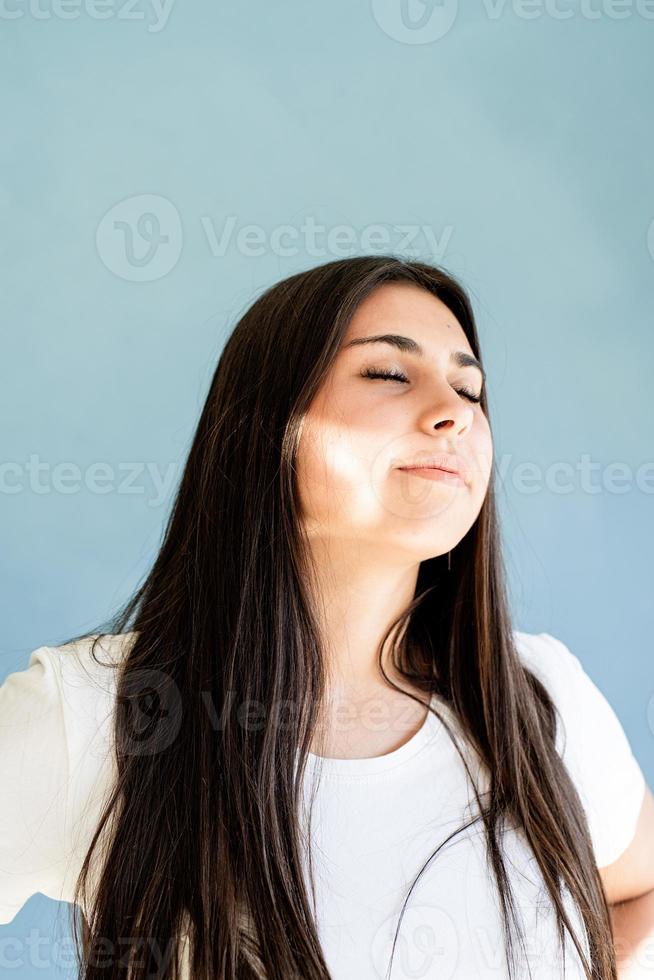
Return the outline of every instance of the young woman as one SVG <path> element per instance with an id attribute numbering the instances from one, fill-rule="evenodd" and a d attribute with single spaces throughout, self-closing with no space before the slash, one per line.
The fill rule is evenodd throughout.
<path id="1" fill-rule="evenodd" d="M 0 806 L 0 921 L 7 923 L 35 890 L 76 904 L 82 912 L 84 975 L 88 980 L 157 977 L 367 980 L 382 977 L 495 978 L 616 977 L 609 903 L 654 888 L 654 862 L 632 860 L 651 822 L 652 797 L 617 717 L 565 643 L 547 633 L 529 634 L 513 629 L 507 602 L 493 487 L 493 451 L 484 372 L 471 305 L 459 283 L 437 268 L 388 256 L 339 260 L 291 277 L 269 288 L 238 321 L 218 363 L 158 556 L 146 581 L 105 631 L 33 651 L 26 669 L 9 675 L 0 689 L 2 802 Z"/>

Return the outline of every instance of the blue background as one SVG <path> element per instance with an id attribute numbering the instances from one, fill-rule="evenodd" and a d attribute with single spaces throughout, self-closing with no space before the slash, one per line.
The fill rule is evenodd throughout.
<path id="1" fill-rule="evenodd" d="M 401 228 L 413 228 L 412 253 L 443 264 L 468 286 L 477 312 L 489 382 L 496 460 L 506 467 L 500 494 L 512 604 L 519 629 L 551 632 L 569 645 L 618 713 L 651 786 L 654 781 L 653 633 L 652 310 L 654 267 L 651 89 L 654 4 L 610 0 L 452 3 L 431 6 L 398 0 L 222 4 L 176 0 L 162 13 L 145 1 L 109 0 L 100 20 L 90 0 L 59 8 L 54 0 L 6 0 L 0 17 L 5 35 L 0 91 L 8 152 L 0 194 L 5 232 L 1 284 L 5 310 L 0 395 L 2 403 L 2 675 L 25 666 L 30 650 L 97 626 L 131 593 L 155 555 L 172 494 L 222 345 L 239 315 L 263 287 L 295 271 L 357 251 L 411 253 Z M 31 925 L 50 935 L 57 905 L 37 895 L 0 935 L 26 936 Z M 114 468 L 107 493 L 83 485 L 98 461 Z M 573 467 L 569 493 L 555 491 L 553 465 Z M 592 493 L 573 472 L 584 456 L 595 464 Z M 519 482 L 525 462 L 541 467 L 534 491 Z M 612 464 L 626 466 L 622 493 L 610 485 Z M 30 460 L 44 465 L 40 478 L 29 474 Z M 25 967 L 21 977 L 45 976 L 43 969 Z M 650 462 L 649 475 L 637 480 L 638 467 Z M 60 464 L 75 465 L 66 483 Z M 324 229 L 310 241 L 309 224 Z M 158 489 L 150 472 L 168 481 Z"/>

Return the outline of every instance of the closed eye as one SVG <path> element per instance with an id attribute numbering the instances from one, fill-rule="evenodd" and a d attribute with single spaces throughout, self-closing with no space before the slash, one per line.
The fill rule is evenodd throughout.
<path id="1" fill-rule="evenodd" d="M 361 372 L 361 376 L 372 379 L 394 380 L 403 383 L 408 383 L 409 380 L 404 373 L 390 369 L 365 368 Z M 463 397 L 476 404 L 481 402 L 481 394 L 477 395 L 468 388 L 454 388 L 455 391 Z"/>

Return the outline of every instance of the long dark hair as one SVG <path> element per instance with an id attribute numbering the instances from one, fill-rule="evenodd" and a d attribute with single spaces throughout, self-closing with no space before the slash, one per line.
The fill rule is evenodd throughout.
<path id="1" fill-rule="evenodd" d="M 307 856 L 315 900 L 309 830 L 300 817 L 306 757 L 317 731 L 326 675 L 310 582 L 311 568 L 299 517 L 294 465 L 303 417 L 335 356 L 350 319 L 362 300 L 383 283 L 413 283 L 438 297 L 458 319 L 476 356 L 482 358 L 470 299 L 455 278 L 430 264 L 387 255 L 337 260 L 294 275 L 268 288 L 239 319 L 219 358 L 157 557 L 143 584 L 93 641 L 92 653 L 105 635 L 128 634 L 123 658 L 107 661 L 118 669 L 113 727 L 116 777 L 76 883 L 75 904 L 85 910 L 81 948 L 77 918 L 72 920 L 81 974 L 88 980 L 179 976 L 182 945 L 194 980 L 266 977 L 270 980 L 326 980 L 329 976 L 302 867 Z M 380 655 L 394 627 L 406 642 L 390 644 L 395 665 L 414 687 L 441 700 L 443 724 L 450 715 L 488 776 L 488 789 L 475 793 L 488 859 L 499 893 L 510 974 L 514 975 L 514 928 L 523 939 L 500 843 L 504 826 L 516 826 L 535 856 L 556 913 L 558 941 L 571 935 L 589 978 L 616 980 L 616 971 L 609 910 L 596 866 L 583 807 L 555 746 L 558 714 L 544 686 L 522 663 L 512 636 L 492 476 L 477 521 L 451 553 L 451 571 L 443 555 L 421 562 L 414 600 L 385 635 Z M 561 889 L 567 889 L 581 914 L 589 957 L 568 916 Z M 129 936 L 134 954 L 120 960 L 100 954 Z M 248 703 L 265 707 L 255 723 L 245 723 L 237 708 Z M 292 706 L 292 720 L 280 723 L 279 705 Z"/>

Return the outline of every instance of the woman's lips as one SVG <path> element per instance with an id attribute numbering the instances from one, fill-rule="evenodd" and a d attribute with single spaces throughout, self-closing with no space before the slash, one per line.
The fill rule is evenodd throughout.
<path id="1" fill-rule="evenodd" d="M 443 482 L 464 485 L 465 481 L 460 474 L 435 467 L 413 467 L 409 468 L 399 467 L 401 471 L 433 481 Z"/>
<path id="2" fill-rule="evenodd" d="M 467 461 L 459 453 L 449 452 L 430 453 L 423 451 L 414 455 L 412 459 L 406 461 L 396 460 L 396 467 L 419 476 L 436 481 L 469 484 L 469 470 Z M 446 476 L 440 475 L 444 472 Z"/>

